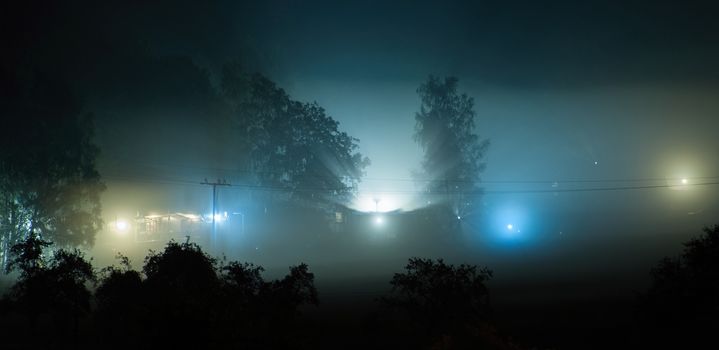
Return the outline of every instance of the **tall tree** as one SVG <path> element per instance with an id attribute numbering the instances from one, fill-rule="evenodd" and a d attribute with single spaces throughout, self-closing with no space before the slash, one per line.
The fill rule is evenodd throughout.
<path id="1" fill-rule="evenodd" d="M 247 75 L 235 64 L 228 64 L 223 71 L 222 90 L 233 109 L 234 118 L 249 154 L 249 170 L 254 174 L 256 183 L 261 186 L 287 191 L 292 198 L 320 202 L 347 202 L 355 192 L 363 174 L 363 169 L 369 164 L 369 160 L 358 152 L 358 140 L 339 130 L 339 123 L 327 114 L 325 110 L 316 103 L 304 103 L 292 100 L 286 92 L 270 80 L 259 74 Z"/>
<path id="2" fill-rule="evenodd" d="M 470 211 L 475 195 L 479 191 L 480 174 L 485 166 L 482 160 L 489 146 L 489 141 L 480 139 L 475 132 L 475 122 L 474 99 L 457 91 L 458 79 L 454 77 L 448 77 L 443 80 L 432 76 L 416 90 L 421 100 L 420 111 L 415 114 L 416 122 L 414 140 L 425 150 L 421 171 L 417 174 L 427 191 L 437 200 L 443 199 L 449 203 L 457 216 L 462 216 Z"/>
<path id="3" fill-rule="evenodd" d="M 0 252 L 3 266 L 7 263 L 9 248 L 28 237 L 37 236 L 63 246 L 87 246 L 93 244 L 95 234 L 101 226 L 99 195 L 104 188 L 94 163 L 99 150 L 93 143 L 93 125 L 91 115 L 82 113 L 78 103 L 69 92 L 69 88 L 53 75 L 30 70 L 23 71 L 18 68 L 18 72 L 6 73 L 1 82 L 0 110 L 4 123 L 0 131 Z"/>

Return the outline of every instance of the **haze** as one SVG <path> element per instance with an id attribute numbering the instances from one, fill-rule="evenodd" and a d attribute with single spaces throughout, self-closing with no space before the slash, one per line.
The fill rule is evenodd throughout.
<path id="1" fill-rule="evenodd" d="M 127 254 L 138 268 L 149 249 L 159 249 L 166 241 L 138 240 L 134 234 L 136 218 L 169 214 L 212 215 L 213 190 L 205 183 L 223 180 L 232 186 L 218 186 L 216 214 L 233 218 L 233 228 L 219 227 L 223 243 L 211 248 L 202 238 L 190 237 L 215 255 L 265 265 L 270 276 L 280 276 L 291 263 L 306 262 L 315 272 L 319 289 L 325 288 L 327 300 L 360 298 L 365 303 L 388 289 L 387 280 L 414 255 L 492 267 L 498 304 L 534 298 L 554 300 L 627 296 L 648 286 L 650 267 L 664 256 L 678 254 L 683 243 L 719 218 L 719 138 L 715 137 L 719 126 L 719 23 L 713 1 L 550 1 L 215 1 L 204 3 L 160 1 L 147 4 L 77 2 L 20 10 L 18 17 L 40 28 L 17 37 L 16 42 L 32 42 L 37 50 L 32 62 L 51 65 L 65 77 L 95 121 L 95 141 L 101 150 L 97 166 L 107 189 L 102 195 L 103 227 L 89 253 L 101 267 L 113 263 L 116 252 Z M 245 70 L 265 75 L 294 100 L 316 103 L 339 123 L 339 129 L 358 139 L 358 151 L 371 161 L 348 208 L 359 217 L 383 211 L 383 223 L 354 230 L 333 227 L 296 215 L 282 218 L 253 201 L 268 188 L 252 187 L 234 126 L 217 94 L 226 62 L 239 62 Z M 423 150 L 413 137 L 420 104 L 417 88 L 431 76 L 459 78 L 458 91 L 475 99 L 475 133 L 490 142 L 479 186 L 483 190 L 473 211 L 461 218 L 456 235 L 446 239 L 400 223 L 429 206 L 413 174 L 420 170 Z M 185 233 L 177 232 L 173 239 L 184 241 Z M 130 226 L 118 230 L 120 220 Z M 341 238 L 352 231 L 352 241 Z"/>

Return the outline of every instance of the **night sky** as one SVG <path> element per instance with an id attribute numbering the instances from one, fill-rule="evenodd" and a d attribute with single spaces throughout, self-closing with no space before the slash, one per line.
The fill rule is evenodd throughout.
<path id="1" fill-rule="evenodd" d="M 211 190 L 198 182 L 222 177 L 237 185 L 243 177 L 231 132 L 218 116 L 222 110 L 211 90 L 218 85 L 222 64 L 233 59 L 273 80 L 295 100 L 315 101 L 340 123 L 340 129 L 359 139 L 359 151 L 371 160 L 353 208 L 368 211 L 379 197 L 384 210 L 410 212 L 422 208 L 411 173 L 419 168 L 422 151 L 412 138 L 419 101 L 416 89 L 429 75 L 458 77 L 460 90 L 475 99 L 477 134 L 491 142 L 482 179 L 481 208 L 463 220 L 463 244 L 413 250 L 395 242 L 390 249 L 377 242 L 372 251 L 339 253 L 328 247 L 297 252 L 280 240 L 267 249 L 259 246 L 249 258 L 270 268 L 282 268 L 301 258 L 317 270 L 320 284 L 332 278 L 387 276 L 414 254 L 442 256 L 451 261 L 477 263 L 495 268 L 497 284 L 522 284 L 530 280 L 571 281 L 617 279 L 617 290 L 626 291 L 645 286 L 649 268 L 660 256 L 678 254 L 682 242 L 718 221 L 719 141 L 715 134 L 719 127 L 719 9 L 712 1 L 223 1 L 203 3 L 162 1 L 151 4 L 116 2 L 76 2 L 2 11 L 8 27 L 4 61 L 45 64 L 67 77 L 72 89 L 95 116 L 100 172 L 108 187 L 102 198 L 105 221 L 142 212 L 210 211 Z M 111 251 L 126 249 L 110 231 L 100 233 L 94 250 L 100 262 L 111 261 Z M 220 205 L 231 206 L 246 200 L 241 187 L 225 189 Z M 340 267 L 350 267 L 350 274 L 339 277 Z M 227 256 L 245 258 L 242 254 L 229 250 Z M 517 228 L 508 235 L 507 224 Z"/>

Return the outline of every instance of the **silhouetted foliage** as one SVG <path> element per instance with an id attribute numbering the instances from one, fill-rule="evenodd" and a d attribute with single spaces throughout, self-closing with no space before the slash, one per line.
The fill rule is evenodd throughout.
<path id="1" fill-rule="evenodd" d="M 298 313 L 298 308 L 303 305 L 318 305 L 318 297 L 317 292 L 314 286 L 314 274 L 310 273 L 307 264 L 302 264 L 290 268 L 290 274 L 279 280 L 264 284 L 261 290 L 262 295 L 271 309 L 272 321 L 276 324 L 281 327 L 294 321 Z"/>
<path id="2" fill-rule="evenodd" d="M 118 254 L 119 264 L 102 269 L 97 280 L 92 266 L 79 251 L 56 250 L 48 260 L 42 252 L 50 244 L 35 237 L 16 245 L 11 266 L 20 270 L 20 277 L 7 296 L 0 300 L 0 321 L 0 325 L 11 325 L 20 331 L 10 344 L 20 344 L 27 348 L 54 346 L 100 346 L 112 348 L 145 347 L 178 347 L 280 349 L 312 347 L 312 334 L 301 318 L 301 308 L 320 304 L 313 275 L 306 264 L 289 267 L 289 274 L 277 280 L 265 281 L 262 276 L 263 268 L 249 263 L 218 261 L 208 255 L 196 244 L 169 242 L 161 252 L 149 252 L 141 273 L 133 269 L 128 258 Z M 491 271 L 468 265 L 451 266 L 442 260 L 412 258 L 403 273 L 394 274 L 392 294 L 382 300 L 385 305 L 401 314 L 403 328 L 395 325 L 374 330 L 381 341 L 395 341 L 408 347 L 452 349 L 474 348 L 513 349 L 518 348 L 500 335 L 487 319 L 489 311 L 489 294 L 485 284 L 491 277 Z M 94 300 L 96 307 L 91 309 L 92 295 L 86 286 L 92 281 L 97 281 Z"/>
<path id="3" fill-rule="evenodd" d="M 264 285 L 264 281 L 260 274 L 265 270 L 260 266 L 256 266 L 250 263 L 231 262 L 221 268 L 223 285 L 227 293 L 231 294 L 233 298 L 243 303 L 249 302 L 259 294 Z"/>
<path id="4" fill-rule="evenodd" d="M 31 236 L 26 240 L 12 247 L 13 256 L 10 266 L 21 271 L 17 281 L 12 287 L 9 294 L 4 298 L 10 309 L 26 321 L 31 343 L 46 342 L 79 343 L 80 322 L 89 315 L 90 309 L 91 292 L 87 289 L 87 284 L 95 280 L 95 274 L 91 264 L 79 250 L 69 251 L 62 249 L 54 251 L 50 259 L 44 258 L 41 250 L 50 243 Z M 41 331 L 44 337 L 34 338 L 35 333 Z M 42 321 L 42 328 L 38 325 Z"/>
<path id="5" fill-rule="evenodd" d="M 485 283 L 492 277 L 492 272 L 486 268 L 462 264 L 457 266 L 446 263 L 441 259 L 410 258 L 404 273 L 396 273 L 391 280 L 392 289 L 389 295 L 378 300 L 382 307 L 379 312 L 370 316 L 365 326 L 369 336 L 386 348 L 441 349 L 521 349 L 511 339 L 499 333 L 490 319 L 489 291 Z"/>
<path id="6" fill-rule="evenodd" d="M 98 285 L 95 292 L 96 307 L 94 324 L 98 325 L 95 335 L 101 339 L 118 339 L 120 344 L 135 344 L 140 345 L 142 340 L 142 332 L 147 329 L 148 320 L 143 295 L 143 281 L 140 273 L 132 269 L 128 258 L 118 254 L 120 261 L 120 267 L 111 266 L 101 270 Z"/>
<path id="7" fill-rule="evenodd" d="M 480 321 L 485 320 L 489 312 L 489 292 L 485 284 L 492 277 L 492 272 L 488 269 L 464 264 L 457 266 L 445 263 L 442 259 L 435 260 L 429 259 L 411 258 L 404 273 L 396 273 L 391 281 L 392 291 L 390 295 L 382 299 L 384 304 L 405 314 L 413 324 L 417 332 L 430 337 L 434 337 L 444 334 L 455 334 L 462 333 L 468 325 L 476 324 Z"/>
<path id="8" fill-rule="evenodd" d="M 93 244 L 95 234 L 101 226 L 99 194 L 104 188 L 95 164 L 98 151 L 92 140 L 94 130 L 92 116 L 83 112 L 63 80 L 52 74 L 35 70 L 26 71 L 18 69 L 2 79 L 0 83 L 10 85 L 5 89 L 10 93 L 0 96 L 0 112 L 4 121 L 0 133 L 0 266 L 6 264 L 10 247 L 32 235 L 39 235 L 62 246 L 88 246 Z"/>
<path id="9" fill-rule="evenodd" d="M 110 267 L 103 270 L 101 280 L 96 292 L 97 308 L 96 316 L 98 341 L 102 343 L 102 337 L 110 336 L 118 339 L 117 345 L 197 346 L 212 347 L 231 345 L 258 348 L 295 347 L 298 337 L 296 329 L 298 310 L 302 305 L 317 304 L 317 292 L 314 286 L 314 277 L 305 264 L 290 268 L 290 274 L 278 281 L 267 282 L 261 277 L 262 268 L 248 263 L 230 262 L 221 265 L 195 244 L 170 242 L 162 252 L 151 252 L 143 266 L 143 276 L 130 268 L 129 260 L 121 256 L 121 267 Z"/>
<path id="10" fill-rule="evenodd" d="M 259 74 L 247 75 L 236 62 L 224 67 L 221 86 L 224 95 L 233 109 L 235 121 L 250 157 L 249 168 L 255 176 L 259 185 L 286 190 L 293 198 L 316 202 L 347 201 L 356 191 L 364 169 L 370 161 L 357 152 L 358 140 L 339 130 L 339 122 L 326 114 L 325 110 L 316 103 L 304 103 L 292 100 L 283 89 L 279 88 L 270 80 Z"/>
<path id="11" fill-rule="evenodd" d="M 244 333 L 251 339 L 251 343 L 261 347 L 270 348 L 296 348 L 305 346 L 307 340 L 298 327 L 299 308 L 304 305 L 318 305 L 317 291 L 314 285 L 314 275 L 310 273 L 306 264 L 290 267 L 290 274 L 279 280 L 268 282 L 263 281 L 254 302 L 246 306 L 253 317 L 248 320 L 252 323 L 251 332 Z"/>
<path id="12" fill-rule="evenodd" d="M 211 333 L 215 325 L 214 313 L 220 305 L 217 297 L 219 293 L 220 281 L 217 275 L 217 265 L 215 260 L 202 251 L 200 247 L 192 243 L 181 243 L 170 242 L 162 253 L 151 252 L 145 260 L 143 271 L 145 277 L 143 298 L 146 304 L 148 315 L 151 319 L 149 332 L 170 337 L 173 332 L 192 325 L 192 336 L 171 339 L 178 344 L 196 343 L 198 344 L 212 342 Z M 167 339 L 162 342 L 167 344 Z"/>
<path id="13" fill-rule="evenodd" d="M 719 225 L 704 228 L 704 234 L 685 243 L 683 253 L 678 257 L 665 257 L 651 270 L 652 284 L 647 293 L 640 297 L 640 312 L 650 339 L 656 341 L 658 345 L 669 347 L 698 345 L 713 338 L 719 331 Z"/>
<path id="14" fill-rule="evenodd" d="M 416 123 L 414 139 L 424 150 L 422 169 L 416 176 L 426 187 L 427 191 L 434 196 L 429 198 L 436 201 L 444 197 L 454 212 L 455 216 L 464 216 L 472 211 L 472 206 L 479 189 L 480 175 L 485 166 L 482 160 L 489 146 L 489 141 L 480 139 L 475 130 L 475 115 L 473 98 L 457 92 L 458 78 L 449 77 L 442 80 L 431 75 L 417 90 L 421 100 L 420 111 L 415 114 Z"/>
<path id="15" fill-rule="evenodd" d="M 10 248 L 11 257 L 7 265 L 7 270 L 9 271 L 17 269 L 20 270 L 21 276 L 25 277 L 32 276 L 44 267 L 42 256 L 44 249 L 52 244 L 51 242 L 43 240 L 33 234 L 30 237 L 16 244 Z"/>
<path id="16" fill-rule="evenodd" d="M 261 275 L 263 268 L 249 263 L 230 262 L 221 267 L 222 297 L 226 304 L 220 311 L 219 317 L 225 321 L 225 331 L 223 336 L 227 338 L 227 343 L 238 344 L 259 344 L 262 333 L 267 331 L 266 326 L 259 321 L 266 312 L 261 304 L 260 293 L 266 283 Z"/>

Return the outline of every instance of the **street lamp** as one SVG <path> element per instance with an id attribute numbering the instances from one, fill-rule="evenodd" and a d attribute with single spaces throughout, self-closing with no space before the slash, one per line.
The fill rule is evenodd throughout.
<path id="1" fill-rule="evenodd" d="M 129 228 L 129 225 L 127 221 L 123 219 L 118 219 L 117 216 L 114 224 L 116 232 L 122 234 L 126 233 Z"/>

